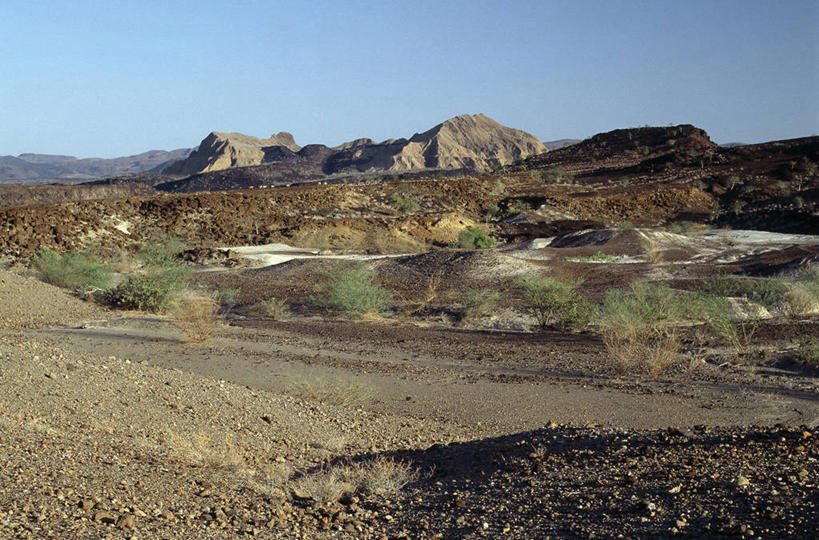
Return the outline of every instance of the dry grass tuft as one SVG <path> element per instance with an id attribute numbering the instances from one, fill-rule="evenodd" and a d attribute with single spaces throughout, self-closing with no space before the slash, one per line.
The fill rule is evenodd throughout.
<path id="1" fill-rule="evenodd" d="M 316 401 L 333 405 L 354 408 L 362 406 L 370 401 L 374 394 L 373 390 L 365 384 L 350 380 L 322 379 L 302 379 L 294 382 L 287 388 L 287 394 L 295 396 L 310 401 Z"/>
<path id="2" fill-rule="evenodd" d="M 216 327 L 219 319 L 218 313 L 219 305 L 212 297 L 192 294 L 183 298 L 173 305 L 172 311 L 175 321 L 185 334 L 187 343 L 203 343 L 209 339 Z"/>
<path id="3" fill-rule="evenodd" d="M 168 430 L 163 441 L 171 450 L 173 456 L 179 460 L 191 464 L 238 471 L 249 471 L 247 464 L 233 442 L 233 436 L 229 434 L 221 441 L 215 441 L 207 434 L 201 431 L 187 436 L 181 436 L 174 431 Z"/>
<path id="4" fill-rule="evenodd" d="M 646 245 L 646 249 L 645 262 L 652 264 L 659 264 L 664 262 L 664 256 L 662 251 L 658 246 L 657 242 L 651 241 Z"/>

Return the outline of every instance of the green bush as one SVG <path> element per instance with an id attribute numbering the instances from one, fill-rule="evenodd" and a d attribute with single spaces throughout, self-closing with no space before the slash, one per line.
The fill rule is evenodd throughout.
<path id="1" fill-rule="evenodd" d="M 756 329 L 756 324 L 752 322 L 742 322 L 737 316 L 726 298 L 718 295 L 705 293 L 693 296 L 693 302 L 689 304 L 696 310 L 692 313 L 695 318 L 703 319 L 713 335 L 723 343 L 733 348 L 739 356 L 745 356 L 749 349 L 751 339 Z"/>
<path id="2" fill-rule="evenodd" d="M 117 286 L 114 292 L 116 303 L 121 307 L 153 312 L 163 312 L 175 302 L 188 288 L 188 280 L 192 272 L 183 266 L 166 266 L 150 268 L 144 272 L 129 277 Z"/>
<path id="3" fill-rule="evenodd" d="M 393 194 L 390 198 L 390 206 L 394 209 L 401 212 L 413 212 L 420 209 L 420 205 L 415 196 L 408 192 L 404 191 L 400 191 Z"/>
<path id="4" fill-rule="evenodd" d="M 261 302 L 262 308 L 267 316 L 274 320 L 282 320 L 287 318 L 290 316 L 290 312 L 287 303 L 283 300 L 275 298 L 270 298 Z"/>
<path id="5" fill-rule="evenodd" d="M 802 362 L 805 363 L 819 366 L 819 339 L 811 336 L 807 336 L 802 338 L 797 342 L 797 346 L 795 354 L 796 358 Z"/>
<path id="6" fill-rule="evenodd" d="M 178 262 L 177 255 L 184 249 L 184 245 L 175 237 L 165 236 L 160 242 L 145 244 L 137 256 L 144 266 L 140 272 L 129 277 L 117 286 L 114 292 L 115 303 L 126 308 L 154 312 L 163 312 L 175 302 L 188 288 L 188 281 L 193 271 Z"/>
<path id="7" fill-rule="evenodd" d="M 360 316 L 367 313 L 378 313 L 386 311 L 392 300 L 391 292 L 373 283 L 375 275 L 374 271 L 362 263 L 349 266 L 334 265 L 320 274 L 323 295 L 319 297 L 308 297 L 308 304 L 318 308 L 356 316 Z"/>
<path id="8" fill-rule="evenodd" d="M 676 358 L 680 347 L 680 342 L 673 326 L 684 317 L 682 305 L 675 293 L 666 285 L 636 281 L 626 290 L 617 289 L 607 291 L 599 311 L 599 321 L 605 347 L 621 373 L 636 369 L 642 370 L 647 369 L 655 378 L 661 376 L 672 364 Z"/>
<path id="9" fill-rule="evenodd" d="M 666 231 L 677 234 L 688 236 L 694 235 L 698 232 L 698 228 L 696 223 L 689 221 L 684 220 L 668 223 L 665 227 Z"/>
<path id="10" fill-rule="evenodd" d="M 565 330 L 574 331 L 584 329 L 592 320 L 592 307 L 588 300 L 576 292 L 582 281 L 577 281 L 569 283 L 546 277 L 523 277 L 516 282 L 518 296 L 525 302 L 528 310 L 533 314 L 541 328 L 552 326 Z"/>
<path id="11" fill-rule="evenodd" d="M 70 251 L 60 254 L 49 248 L 41 248 L 31 259 L 32 267 L 39 273 L 42 280 L 55 286 L 72 289 L 91 287 L 103 289 L 109 286 L 113 277 L 113 272 L 110 266 L 99 261 L 99 256 L 94 250 L 80 251 Z"/>
<path id="12" fill-rule="evenodd" d="M 496 242 L 482 227 L 472 226 L 462 230 L 459 234 L 458 246 L 463 249 L 480 249 L 494 246 Z"/>
<path id="13" fill-rule="evenodd" d="M 743 297 L 760 304 L 769 309 L 779 306 L 783 303 L 788 286 L 783 278 L 749 278 L 741 276 L 725 274 L 718 274 L 705 279 L 701 283 L 700 290 L 708 294 L 723 297 Z"/>
<path id="14" fill-rule="evenodd" d="M 469 292 L 464 298 L 463 303 L 464 307 L 462 315 L 463 319 L 469 319 L 478 318 L 487 314 L 494 308 L 500 298 L 500 292 L 489 289 L 481 289 Z"/>

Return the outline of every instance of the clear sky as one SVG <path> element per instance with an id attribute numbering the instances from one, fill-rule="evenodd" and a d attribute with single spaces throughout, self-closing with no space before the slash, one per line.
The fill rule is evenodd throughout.
<path id="1" fill-rule="evenodd" d="M 382 139 L 413 135 L 457 114 L 481 112 L 506 125 L 527 131 L 542 139 L 579 138 L 622 127 L 690 123 L 707 130 L 715 142 L 755 142 L 819 134 L 819 0 L 481 1 L 298 1 L 2 0 L 0 4 L 0 156 L 25 152 L 69 154 L 81 157 L 110 157 L 197 145 L 210 131 L 237 131 L 264 138 L 277 131 L 291 131 L 299 144 L 318 143 L 333 145 L 358 137 Z"/>

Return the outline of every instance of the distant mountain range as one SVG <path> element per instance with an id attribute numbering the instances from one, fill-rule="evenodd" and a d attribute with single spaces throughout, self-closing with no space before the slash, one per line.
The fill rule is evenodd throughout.
<path id="1" fill-rule="evenodd" d="M 562 148 L 576 144 L 582 141 L 581 139 L 572 139 L 569 138 L 565 139 L 561 139 L 552 141 L 544 142 L 544 146 L 550 151 L 558 150 Z"/>
<path id="2" fill-rule="evenodd" d="M 171 151 L 154 150 L 131 156 L 110 159 L 94 158 L 81 159 L 71 156 L 25 153 L 18 156 L 0 156 L 0 183 L 8 183 L 26 181 L 58 181 L 64 183 L 77 183 L 89 180 L 113 176 L 151 172 L 158 172 L 175 162 L 188 156 L 193 149 L 178 149 Z"/>
<path id="3" fill-rule="evenodd" d="M 389 139 L 379 144 L 368 138 L 357 139 L 332 148 L 316 144 L 299 147 L 289 133 L 281 132 L 268 139 L 260 139 L 239 133 L 211 132 L 190 156 L 164 169 L 165 174 L 193 175 L 218 171 L 236 167 L 256 166 L 279 163 L 288 170 L 295 163 L 309 162 L 316 167 L 319 174 L 411 171 L 434 169 L 460 169 L 481 170 L 506 165 L 549 150 L 535 137 L 525 132 L 504 126 L 482 114 L 456 116 L 408 139 Z"/>

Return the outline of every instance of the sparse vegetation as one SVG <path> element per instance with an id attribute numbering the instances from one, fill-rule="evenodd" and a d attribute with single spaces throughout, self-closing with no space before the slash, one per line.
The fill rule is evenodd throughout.
<path id="1" fill-rule="evenodd" d="M 577 256 L 570 256 L 564 257 L 564 260 L 570 262 L 579 262 L 606 263 L 612 263 L 617 261 L 617 257 L 613 255 L 606 254 L 601 251 L 598 251 L 592 255 L 587 257 Z"/>
<path id="2" fill-rule="evenodd" d="M 558 183 L 569 182 L 573 179 L 571 173 L 567 172 L 565 168 L 561 166 L 553 168 L 549 170 L 545 170 L 541 171 L 541 177 L 545 182 L 552 183 Z"/>
<path id="3" fill-rule="evenodd" d="M 548 277 L 535 277 L 531 276 L 519 279 L 516 283 L 518 296 L 523 300 L 528 311 L 533 314 L 541 328 L 554 327 L 564 330 L 576 331 L 585 328 L 592 320 L 592 308 L 590 302 L 577 292 L 577 288 L 581 285 L 583 281 L 564 282 Z"/>
<path id="4" fill-rule="evenodd" d="M 291 314 L 288 305 L 284 300 L 273 297 L 260 302 L 265 315 L 276 321 L 283 320 L 289 318 Z"/>
<path id="5" fill-rule="evenodd" d="M 482 227 L 472 226 L 466 228 L 459 233 L 458 247 L 465 249 L 481 249 L 494 246 L 497 242 Z"/>
<path id="6" fill-rule="evenodd" d="M 318 308 L 359 317 L 367 313 L 382 313 L 387 309 L 392 300 L 392 294 L 384 288 L 373 283 L 375 275 L 374 271 L 362 263 L 351 265 L 332 265 L 323 272 L 320 277 L 323 294 L 317 297 L 311 297 L 307 299 L 308 304 Z"/>
<path id="7" fill-rule="evenodd" d="M 288 394 L 307 400 L 354 408 L 359 407 L 369 402 L 374 394 L 371 387 L 352 380 L 326 379 L 312 378 L 314 379 L 300 379 L 292 383 L 287 390 Z"/>
<path id="8" fill-rule="evenodd" d="M 646 370 L 655 378 L 662 376 L 676 360 L 680 346 L 680 340 L 673 326 L 682 318 L 682 312 L 676 296 L 668 286 L 636 281 L 627 290 L 615 289 L 607 292 L 599 312 L 599 320 L 605 346 L 615 363 L 616 367 L 621 374 L 637 371 L 642 372 Z"/>
<path id="9" fill-rule="evenodd" d="M 169 307 L 187 290 L 189 278 L 192 274 L 191 270 L 178 261 L 176 255 L 183 250 L 182 244 L 177 239 L 170 237 L 165 237 L 162 242 L 146 244 L 137 256 L 145 265 L 141 271 L 129 277 L 117 286 L 114 292 L 114 299 L 116 304 L 123 307 L 154 312 L 163 312 Z"/>
<path id="10" fill-rule="evenodd" d="M 769 309 L 777 307 L 783 303 L 787 288 L 785 280 L 781 278 L 750 278 L 728 274 L 718 274 L 702 280 L 701 290 L 708 294 L 720 297 L 744 297 Z"/>
<path id="11" fill-rule="evenodd" d="M 713 294 L 702 294 L 696 296 L 694 300 L 699 317 L 705 320 L 706 324 L 713 335 L 722 342 L 734 349 L 739 358 L 743 358 L 748 354 L 752 338 L 758 325 L 753 321 L 742 321 L 732 308 L 730 303 L 726 298 Z"/>
<path id="12" fill-rule="evenodd" d="M 219 304 L 212 296 L 197 294 L 188 294 L 175 302 L 172 308 L 172 314 L 176 323 L 185 332 L 187 343 L 203 343 L 209 339 L 217 324 Z"/>
<path id="13" fill-rule="evenodd" d="M 805 336 L 797 341 L 796 345 L 795 356 L 800 362 L 816 366 L 819 366 L 819 339 L 812 336 Z"/>
<path id="14" fill-rule="evenodd" d="M 390 206 L 397 211 L 407 213 L 414 212 L 420 209 L 420 205 L 416 197 L 408 191 L 402 190 L 393 194 L 390 198 Z"/>
<path id="15" fill-rule="evenodd" d="M 113 278 L 113 272 L 110 265 L 101 262 L 98 253 L 93 250 L 79 251 L 70 251 L 60 254 L 47 247 L 39 250 L 31 259 L 31 265 L 38 273 L 41 279 L 47 283 L 60 287 L 69 289 L 90 288 L 103 289 L 109 286 Z"/>
<path id="16" fill-rule="evenodd" d="M 469 292 L 464 298 L 463 303 L 462 319 L 466 320 L 479 318 L 489 313 L 495 306 L 500 298 L 500 292 L 489 289 L 481 289 Z"/>
<path id="17" fill-rule="evenodd" d="M 665 226 L 665 230 L 672 233 L 687 236 L 692 236 L 696 234 L 700 231 L 700 227 L 694 222 L 682 220 L 684 221 L 677 221 L 669 223 Z"/>

